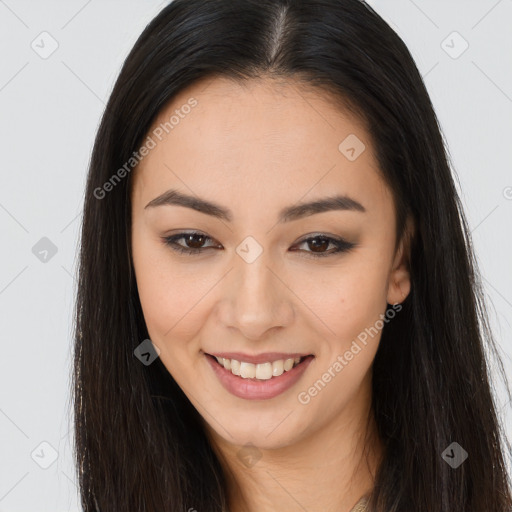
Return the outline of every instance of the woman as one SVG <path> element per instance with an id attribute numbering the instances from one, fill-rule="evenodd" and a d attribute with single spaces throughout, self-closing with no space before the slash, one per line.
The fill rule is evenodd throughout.
<path id="1" fill-rule="evenodd" d="M 74 387 L 77 468 L 84 510 L 231 511 L 306 510 L 400 512 L 509 512 L 512 498 L 504 451 L 510 448 L 498 419 L 484 350 L 496 348 L 488 324 L 466 222 L 454 184 L 436 117 L 418 70 L 403 42 L 369 6 L 357 0 L 175 0 L 149 24 L 128 56 L 111 95 L 94 146 L 85 199 L 77 301 Z"/>

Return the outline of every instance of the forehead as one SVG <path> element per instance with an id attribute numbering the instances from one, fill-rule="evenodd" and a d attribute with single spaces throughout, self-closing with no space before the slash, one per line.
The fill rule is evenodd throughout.
<path id="1" fill-rule="evenodd" d="M 153 135 L 160 126 L 161 140 L 152 135 L 156 145 L 142 161 L 133 175 L 133 187 L 138 197 L 148 201 L 169 188 L 180 188 L 201 196 L 237 203 L 231 192 L 236 189 L 239 200 L 246 204 L 247 199 L 264 200 L 279 198 L 287 204 L 297 201 L 306 194 L 313 196 L 329 194 L 333 191 L 365 196 L 385 193 L 369 136 L 362 122 L 345 110 L 328 94 L 292 81 L 252 80 L 240 83 L 224 77 L 202 80 L 181 91 L 160 112 L 148 133 Z"/>

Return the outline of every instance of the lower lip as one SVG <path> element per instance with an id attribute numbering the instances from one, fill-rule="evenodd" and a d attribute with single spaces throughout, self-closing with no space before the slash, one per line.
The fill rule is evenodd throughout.
<path id="1" fill-rule="evenodd" d="M 246 379 L 235 375 L 230 371 L 221 366 L 213 356 L 205 354 L 208 361 L 216 375 L 225 389 L 237 397 L 250 400 L 261 400 L 273 398 L 284 392 L 293 386 L 300 378 L 312 360 L 314 356 L 308 356 L 300 363 L 288 371 L 286 371 L 280 376 L 265 380 L 260 380 L 253 378 Z"/>

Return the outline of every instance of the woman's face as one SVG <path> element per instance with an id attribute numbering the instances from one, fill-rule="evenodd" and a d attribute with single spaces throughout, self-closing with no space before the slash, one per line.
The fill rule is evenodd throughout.
<path id="1" fill-rule="evenodd" d="M 387 304 L 401 303 L 409 291 L 409 278 L 399 251 L 395 254 L 395 216 L 391 193 L 379 174 L 369 136 L 360 123 L 334 106 L 325 95 L 290 82 L 252 81 L 242 86 L 222 77 L 208 81 L 204 80 L 177 95 L 159 115 L 146 140 L 149 152 L 134 172 L 132 187 L 132 250 L 139 295 L 150 338 L 159 349 L 162 362 L 207 423 L 209 431 L 235 446 L 250 443 L 262 448 L 278 448 L 296 443 L 330 425 L 342 426 L 369 404 L 372 365 L 383 325 L 394 320 L 384 316 Z M 222 367 L 212 355 L 221 356 Z M 289 370 L 299 356 L 301 362 Z"/>

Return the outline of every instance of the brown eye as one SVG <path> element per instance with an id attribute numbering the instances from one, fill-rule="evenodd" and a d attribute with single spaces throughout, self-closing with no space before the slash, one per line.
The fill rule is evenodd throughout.
<path id="1" fill-rule="evenodd" d="M 196 232 L 183 232 L 172 236 L 163 238 L 163 242 L 173 250 L 180 253 L 195 254 L 204 252 L 204 250 L 214 248 L 214 245 L 207 246 L 203 245 L 208 241 L 212 241 L 212 238 L 202 233 Z M 177 242 L 177 241 L 183 239 L 185 244 L 185 245 Z"/>
<path id="2" fill-rule="evenodd" d="M 340 238 L 335 238 L 324 235 L 317 235 L 305 239 L 296 245 L 307 245 L 308 250 L 299 250 L 299 252 L 304 253 L 309 257 L 327 257 L 339 253 L 346 252 L 357 245 Z M 212 238 L 200 232 L 184 232 L 163 238 L 163 242 L 173 250 L 179 253 L 194 254 L 199 254 L 208 249 L 221 248 L 220 244 L 218 245 L 204 245 L 208 241 L 213 242 Z M 184 243 L 177 242 L 183 239 Z"/>
<path id="3" fill-rule="evenodd" d="M 321 237 L 317 237 L 309 239 L 306 242 L 313 252 L 323 252 L 327 249 L 330 244 L 330 242 L 327 238 Z"/>
<path id="4" fill-rule="evenodd" d="M 314 257 L 326 257 L 331 255 L 348 251 L 357 245 L 340 238 L 335 238 L 324 235 L 318 235 L 307 238 L 298 244 L 299 246 L 307 243 L 307 247 L 311 250 L 305 251 L 299 251 L 304 252 L 309 256 Z M 326 251 L 330 246 L 333 247 L 330 251 Z"/>
<path id="5" fill-rule="evenodd" d="M 196 234 L 190 234 L 183 237 L 186 242 L 188 247 L 194 249 L 201 248 L 204 243 L 206 237 L 204 235 Z"/>

